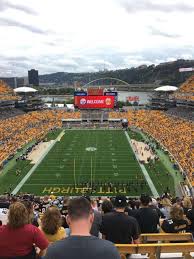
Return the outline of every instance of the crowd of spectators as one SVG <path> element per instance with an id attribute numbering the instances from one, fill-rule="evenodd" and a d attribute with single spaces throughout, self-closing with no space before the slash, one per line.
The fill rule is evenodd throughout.
<path id="1" fill-rule="evenodd" d="M 187 121 L 174 117 L 168 115 L 160 111 L 149 111 L 142 110 L 138 111 L 129 111 L 125 113 L 112 112 L 109 117 L 112 118 L 128 118 L 129 124 L 140 128 L 157 140 L 167 149 L 168 149 L 189 177 L 192 182 L 193 180 L 193 155 L 192 140 L 193 124 L 191 121 Z M 81 116 L 79 112 L 67 112 L 60 110 L 45 110 L 43 111 L 36 111 L 0 121 L 0 164 L 11 155 L 12 155 L 20 148 L 32 140 L 40 140 L 52 129 L 62 127 L 62 119 L 79 118 Z"/>
<path id="2" fill-rule="evenodd" d="M 193 110 L 192 108 L 176 107 L 174 108 L 172 108 L 166 111 L 166 113 L 172 116 L 178 117 L 181 118 L 188 120 L 190 120 L 194 121 Z"/>
<path id="3" fill-rule="evenodd" d="M 171 153 L 187 175 L 194 184 L 193 167 L 193 138 L 192 133 L 194 129 L 194 126 L 192 122 L 183 120 L 182 119 L 169 116 L 163 112 L 159 111 L 137 111 L 135 117 L 134 125 L 150 135 L 160 143 Z"/>
<path id="4" fill-rule="evenodd" d="M 178 117 L 171 116 L 161 111 L 156 111 L 141 110 L 137 111 L 129 111 L 125 113 L 110 113 L 111 118 L 127 118 L 130 124 L 131 125 L 139 128 L 143 131 L 150 135 L 160 143 L 173 155 L 176 160 L 180 165 L 191 181 L 194 185 L 193 164 L 194 157 L 193 154 L 193 138 L 192 133 L 194 130 L 194 126 L 192 120 L 185 120 Z M 187 114 L 189 117 L 190 113 Z"/>
<path id="5" fill-rule="evenodd" d="M 3 101 L 10 100 L 17 100 L 18 98 L 14 93 L 13 89 L 12 89 L 6 85 L 3 81 L 0 80 L 0 101 L 3 100 Z"/>
<path id="6" fill-rule="evenodd" d="M 45 259 L 62 258 L 74 259 L 75 258 L 105 258 L 109 259 L 120 258 L 116 249 L 112 243 L 117 244 L 128 244 L 133 243 L 137 244 L 141 242 L 140 233 L 157 233 L 161 232 L 172 233 L 189 232 L 194 234 L 194 199 L 187 197 L 181 198 L 173 198 L 166 192 L 161 198 L 154 199 L 143 193 L 139 199 L 128 198 L 121 195 L 112 198 L 102 197 L 97 198 L 83 197 L 79 197 L 75 198 L 50 196 L 38 197 L 28 194 L 18 196 L 14 196 L 7 194 L 0 197 L 0 258 L 23 258 L 34 259 L 36 254 L 40 256 L 45 256 Z"/>
<path id="7" fill-rule="evenodd" d="M 5 108 L 6 107 L 2 107 L 1 109 L 0 107 L 0 120 L 1 120 L 13 117 L 20 115 L 26 114 L 22 111 L 22 110 L 11 107 Z"/>
<path id="8" fill-rule="evenodd" d="M 187 79 L 173 95 L 177 100 L 194 101 L 194 76 L 191 76 L 191 77 Z"/>
<path id="9" fill-rule="evenodd" d="M 62 118 L 80 118 L 80 112 L 74 113 L 69 113 L 64 111 L 58 110 L 45 110 L 43 111 L 36 111 L 11 118 L 0 120 L 0 164 L 11 155 L 12 155 L 19 149 L 28 143 L 33 140 L 39 140 L 43 138 L 51 129 L 56 128 L 62 127 Z"/>

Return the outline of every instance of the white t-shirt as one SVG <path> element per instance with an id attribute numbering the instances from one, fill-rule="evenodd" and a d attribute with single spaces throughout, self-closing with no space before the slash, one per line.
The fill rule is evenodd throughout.
<path id="1" fill-rule="evenodd" d="M 2 224 L 5 225 L 8 223 L 8 214 L 9 210 L 6 208 L 0 208 L 0 221 L 2 221 Z"/>

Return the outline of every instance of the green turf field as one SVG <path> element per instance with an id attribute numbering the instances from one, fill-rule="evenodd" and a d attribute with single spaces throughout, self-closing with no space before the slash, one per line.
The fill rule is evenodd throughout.
<path id="1" fill-rule="evenodd" d="M 18 191 L 23 192 L 33 193 L 37 195 L 44 195 L 52 193 L 56 195 L 80 195 L 87 192 L 89 195 L 102 196 L 102 195 L 109 196 L 120 193 L 132 196 L 138 196 L 142 193 L 146 193 L 153 194 L 144 176 L 142 169 L 136 159 L 123 130 L 65 130 L 65 134 L 52 148 L 40 163 L 38 167 L 32 172 L 32 174 L 24 184 Z M 0 176 L 0 193 L 12 190 L 22 181 L 34 165 L 28 161 L 19 161 L 17 162 L 11 161 Z M 152 164 L 144 166 L 148 174 L 158 193 L 161 194 L 165 191 L 167 187 L 170 188 L 172 194 L 174 194 L 174 181 L 172 175 L 167 175 L 168 169 L 163 161 L 159 160 Z M 46 141 L 58 138 L 59 134 L 63 134 L 61 129 L 48 133 L 46 137 Z M 139 133 L 129 130 L 128 135 L 133 139 L 140 141 L 144 141 L 143 136 Z M 15 175 L 18 168 L 21 172 L 20 175 Z"/>
<path id="2" fill-rule="evenodd" d="M 21 189 L 20 192 L 31 192 L 37 194 L 48 194 L 53 193 L 59 195 L 73 195 L 85 193 L 90 193 L 93 188 L 92 195 L 114 195 L 117 193 L 124 193 L 130 195 L 138 195 L 142 192 L 146 192 L 152 194 L 143 175 L 140 167 L 136 159 L 124 133 L 122 130 L 66 130 L 65 134 L 59 142 L 57 142 Z"/>

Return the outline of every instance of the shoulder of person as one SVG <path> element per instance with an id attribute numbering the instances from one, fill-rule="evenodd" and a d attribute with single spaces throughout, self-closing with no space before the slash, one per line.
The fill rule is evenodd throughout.
<path id="1" fill-rule="evenodd" d="M 192 208 L 193 209 L 188 209 L 187 213 L 186 214 L 186 215 L 191 217 L 194 218 L 194 209 Z"/>
<path id="2" fill-rule="evenodd" d="M 61 226 L 58 230 L 58 233 L 63 234 L 65 233 L 65 231 L 64 227 Z"/>
<path id="3" fill-rule="evenodd" d="M 101 239 L 100 239 L 96 237 L 96 240 L 99 244 L 100 245 L 106 248 L 111 248 L 115 247 L 113 243 L 107 240 Z"/>
<path id="4" fill-rule="evenodd" d="M 102 255 L 105 255 L 106 253 L 106 258 L 116 259 L 120 259 L 120 256 L 118 251 L 115 245 L 111 242 L 107 240 L 105 240 L 99 239 L 100 243 L 99 241 L 99 249 L 102 253 Z"/>
<path id="5" fill-rule="evenodd" d="M 127 215 L 127 217 L 131 222 L 135 222 L 136 224 L 137 221 L 135 217 Z"/>
<path id="6" fill-rule="evenodd" d="M 48 248 L 49 251 L 57 251 L 59 249 L 64 247 L 65 243 L 68 243 L 68 238 L 69 240 L 68 236 L 67 238 L 60 240 L 57 241 L 51 244 Z"/>
<path id="7" fill-rule="evenodd" d="M 173 219 L 165 219 L 163 222 L 163 224 L 169 224 L 170 225 L 174 224 L 174 223 Z"/>
<path id="8" fill-rule="evenodd" d="M 24 227 L 25 230 L 33 233 L 39 233 L 44 231 L 40 228 L 42 227 L 38 227 L 32 224 L 26 224 Z"/>
<path id="9" fill-rule="evenodd" d="M 116 214 L 115 213 L 113 210 L 113 212 L 109 212 L 102 215 L 102 218 L 105 219 L 112 217 Z"/>
<path id="10" fill-rule="evenodd" d="M 94 210 L 94 215 L 97 217 L 102 217 L 102 216 L 101 212 L 100 212 L 96 210 Z"/>

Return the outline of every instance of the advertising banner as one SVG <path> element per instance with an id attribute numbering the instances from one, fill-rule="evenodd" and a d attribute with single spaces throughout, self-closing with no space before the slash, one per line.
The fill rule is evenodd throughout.
<path id="1" fill-rule="evenodd" d="M 97 87 L 93 88 L 89 87 L 91 88 L 88 88 L 87 93 L 88 91 L 88 96 L 103 96 L 104 89 L 100 88 L 95 88 Z"/>
<path id="2" fill-rule="evenodd" d="M 87 96 L 87 92 L 81 91 L 83 92 L 77 91 L 75 91 L 74 94 L 74 96 Z"/>
<path id="3" fill-rule="evenodd" d="M 88 96 L 80 97 L 82 96 L 77 96 L 77 101 L 75 105 L 79 107 L 81 109 L 88 109 L 88 108 L 92 109 L 96 109 L 109 108 L 109 109 L 114 108 L 114 96 Z"/>
<path id="4" fill-rule="evenodd" d="M 126 101 L 131 102 L 139 102 L 140 99 L 139 96 L 128 96 L 127 98 L 126 96 Z"/>
<path id="5" fill-rule="evenodd" d="M 118 92 L 104 92 L 104 95 L 107 96 L 117 96 L 118 94 Z"/>
<path id="6" fill-rule="evenodd" d="M 190 67 L 191 68 L 179 68 L 179 72 L 190 72 L 194 71 L 194 68 Z"/>

